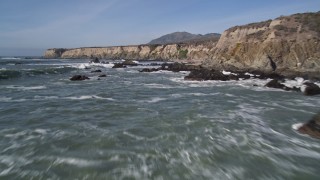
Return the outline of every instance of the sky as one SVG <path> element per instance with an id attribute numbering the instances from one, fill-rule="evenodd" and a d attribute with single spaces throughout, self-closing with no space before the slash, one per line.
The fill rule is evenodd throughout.
<path id="1" fill-rule="evenodd" d="M 196 34 L 217 33 L 221 33 L 225 30 L 233 26 L 246 24 L 275 18 L 282 15 L 288 15 L 296 13 L 311 12 L 315 12 L 320 11 L 320 0 L 202 0 L 0 0 L 0 56 L 42 56 L 46 48 L 74 48 L 79 47 L 129 45 L 142 44 L 147 43 L 152 40 L 166 34 L 179 31 L 184 31 Z"/>

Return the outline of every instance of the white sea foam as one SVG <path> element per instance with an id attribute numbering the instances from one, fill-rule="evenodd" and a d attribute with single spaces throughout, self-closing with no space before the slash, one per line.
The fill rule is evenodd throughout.
<path id="1" fill-rule="evenodd" d="M 14 166 L 10 166 L 9 168 L 5 169 L 4 170 L 0 172 L 0 177 L 3 176 L 5 176 L 9 174 L 14 168 Z"/>
<path id="2" fill-rule="evenodd" d="M 46 100 L 55 99 L 59 99 L 59 97 L 57 96 L 39 96 L 37 95 L 33 98 L 41 100 L 42 99 Z"/>
<path id="3" fill-rule="evenodd" d="M 302 124 L 304 123 L 297 123 L 292 125 L 292 129 L 297 130 L 304 125 Z"/>
<path id="4" fill-rule="evenodd" d="M 108 63 L 110 64 L 93 64 L 96 66 L 108 68 L 111 68 L 115 65 L 112 63 Z"/>
<path id="5" fill-rule="evenodd" d="M 180 98 L 184 96 L 185 95 L 179 94 L 172 94 L 169 96 L 176 98 Z"/>
<path id="6" fill-rule="evenodd" d="M 283 91 L 282 89 L 270 88 L 265 87 L 265 83 L 266 84 L 273 79 L 260 79 L 252 78 L 243 80 L 235 81 L 236 80 L 228 81 L 211 80 L 205 81 L 192 81 L 184 80 L 184 78 L 180 77 L 174 77 L 169 79 L 171 80 L 171 81 L 186 85 L 190 87 L 199 87 L 228 86 L 240 86 L 256 91 Z M 283 84 L 289 87 L 294 87 L 300 88 L 303 93 L 306 86 L 302 84 L 306 82 L 303 78 L 298 77 L 293 80 L 288 80 L 287 78 Z M 313 82 L 317 85 L 320 86 L 320 82 Z M 247 75 L 254 76 L 253 74 L 247 73 L 245 74 Z M 225 71 L 224 74 L 228 74 L 232 72 L 229 72 Z"/>
<path id="7" fill-rule="evenodd" d="M 12 57 L 1 57 L 0 59 L 5 60 L 20 60 L 22 58 Z"/>
<path id="8" fill-rule="evenodd" d="M 209 94 L 199 93 L 188 93 L 188 95 L 197 96 L 207 96 Z"/>
<path id="9" fill-rule="evenodd" d="M 45 134 L 47 134 L 47 130 L 45 129 L 35 129 L 34 132 L 44 135 Z"/>
<path id="10" fill-rule="evenodd" d="M 139 140 L 145 140 L 145 137 L 138 136 L 133 134 L 126 131 L 124 131 L 123 134 L 128 136 L 134 139 Z"/>
<path id="11" fill-rule="evenodd" d="M 101 164 L 101 163 L 97 161 L 93 161 L 77 158 L 71 158 L 68 157 L 64 158 L 57 158 L 53 163 L 54 165 L 63 164 L 73 165 L 79 167 L 85 167 L 96 166 L 100 164 Z"/>
<path id="12" fill-rule="evenodd" d="M 236 75 L 238 74 L 234 73 L 223 70 L 222 73 L 225 75 Z"/>
<path id="13" fill-rule="evenodd" d="M 85 64 L 76 65 L 75 67 L 81 69 L 85 69 L 89 67 L 89 64 L 87 63 Z"/>
<path id="14" fill-rule="evenodd" d="M 12 100 L 12 98 L 10 97 L 0 97 L 0 102 L 7 102 Z"/>
<path id="15" fill-rule="evenodd" d="M 168 99 L 166 98 L 154 97 L 149 100 L 145 101 L 142 102 L 152 103 L 155 103 Z"/>
<path id="16" fill-rule="evenodd" d="M 191 72 L 189 71 L 179 71 L 178 73 L 182 74 L 186 75 L 184 74 L 189 74 Z"/>
<path id="17" fill-rule="evenodd" d="M 302 85 L 300 88 L 301 92 L 303 92 L 304 93 L 307 86 L 306 85 Z"/>
<path id="18" fill-rule="evenodd" d="M 74 63 L 72 64 L 68 64 L 72 67 L 79 69 L 87 69 L 91 67 L 98 67 L 111 68 L 115 65 L 111 63 L 107 64 L 97 63 Z"/>
<path id="19" fill-rule="evenodd" d="M 0 97 L 0 102 L 23 102 L 28 100 L 26 99 L 13 99 L 10 97 Z"/>
<path id="20" fill-rule="evenodd" d="M 293 80 L 286 79 L 284 83 L 282 83 L 286 86 L 291 87 L 291 88 L 295 86 L 296 87 L 300 87 L 302 86 L 304 82 L 306 82 L 303 78 L 299 77 L 297 77 Z"/>
<path id="21" fill-rule="evenodd" d="M 139 71 L 135 70 L 129 70 L 126 72 L 131 73 L 139 73 Z"/>
<path id="22" fill-rule="evenodd" d="M 99 99 L 103 100 L 116 101 L 112 98 L 106 98 L 95 95 L 85 95 L 81 96 L 77 96 L 69 97 L 65 97 L 65 99 L 76 100 L 80 100 L 95 99 Z"/>
<path id="23" fill-rule="evenodd" d="M 175 87 L 173 87 L 168 85 L 160 84 L 153 83 L 149 84 L 142 84 L 145 86 L 150 88 L 161 89 L 170 89 Z"/>
<path id="24" fill-rule="evenodd" d="M 9 85 L 5 87 L 8 89 L 12 89 L 25 90 L 37 90 L 46 89 L 46 86 L 19 86 L 13 85 Z"/>
<path id="25" fill-rule="evenodd" d="M 252 77 L 256 75 L 246 72 L 245 75 L 248 75 Z M 257 75 L 255 76 L 259 76 L 261 75 Z"/>

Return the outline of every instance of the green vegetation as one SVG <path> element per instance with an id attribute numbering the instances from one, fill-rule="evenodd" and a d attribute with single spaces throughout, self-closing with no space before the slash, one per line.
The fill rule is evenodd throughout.
<path id="1" fill-rule="evenodd" d="M 233 32 L 238 29 L 247 29 L 251 28 L 255 29 L 264 27 L 268 27 L 272 21 L 271 19 L 269 20 L 256 23 L 251 23 L 246 25 L 240 26 L 236 26 L 229 29 L 228 30 L 229 34 L 231 32 Z"/>
<path id="2" fill-rule="evenodd" d="M 150 49 L 150 52 L 154 51 L 158 46 L 161 46 L 158 44 L 152 44 L 148 45 Z"/>
<path id="3" fill-rule="evenodd" d="M 266 31 L 264 30 L 260 30 L 256 32 L 248 35 L 248 38 L 253 38 L 261 40 L 265 37 L 263 36 Z"/>
<path id="4" fill-rule="evenodd" d="M 236 43 L 236 47 L 232 50 L 231 55 L 232 56 L 234 56 L 241 46 L 241 43 Z"/>
<path id="5" fill-rule="evenodd" d="M 186 49 L 187 50 L 183 50 L 179 49 L 178 54 L 178 58 L 181 59 L 186 59 L 187 57 L 188 50 Z"/>
<path id="6" fill-rule="evenodd" d="M 294 15 L 295 21 L 300 23 L 305 27 L 303 28 L 308 28 L 309 30 L 317 32 L 320 36 L 320 12 L 316 12 L 318 13 L 312 13 L 296 14 Z"/>
<path id="7" fill-rule="evenodd" d="M 287 32 L 288 31 L 288 27 L 287 27 L 283 25 L 277 25 L 273 27 L 275 28 L 274 29 L 278 30 L 279 31 L 286 31 Z"/>
<path id="8" fill-rule="evenodd" d="M 277 25 L 273 27 L 275 28 L 273 29 L 279 30 L 277 31 L 281 31 L 293 33 L 297 32 L 297 28 L 289 28 L 283 25 Z"/>

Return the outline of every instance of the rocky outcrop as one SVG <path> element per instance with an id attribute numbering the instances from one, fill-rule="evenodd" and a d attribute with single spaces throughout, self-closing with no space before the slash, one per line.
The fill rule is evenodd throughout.
<path id="1" fill-rule="evenodd" d="M 102 74 L 97 77 L 107 77 L 107 75 L 106 74 Z"/>
<path id="2" fill-rule="evenodd" d="M 61 58 L 63 53 L 69 49 L 59 48 L 55 48 L 53 49 L 49 49 L 45 51 L 44 57 L 47 58 Z"/>
<path id="3" fill-rule="evenodd" d="M 157 68 L 144 68 L 138 71 L 141 72 L 155 72 L 161 70 Z"/>
<path id="4" fill-rule="evenodd" d="M 91 63 L 101 63 L 99 59 L 96 57 L 89 62 Z"/>
<path id="5" fill-rule="evenodd" d="M 126 61 L 122 62 L 123 65 L 130 66 L 135 66 L 139 65 L 135 62 L 131 60 L 124 60 Z"/>
<path id="6" fill-rule="evenodd" d="M 231 80 L 227 77 L 229 76 L 224 75 L 222 72 L 211 69 L 212 70 L 208 69 L 202 68 L 204 69 L 200 69 L 191 71 L 189 75 L 184 78 L 186 80 L 198 81 L 207 80 L 219 80 L 224 81 Z"/>
<path id="7" fill-rule="evenodd" d="M 161 70 L 171 71 L 174 72 L 187 71 L 191 71 L 201 69 L 202 67 L 198 65 L 193 65 L 180 63 L 174 62 L 176 63 L 164 63 L 158 68 L 144 68 L 138 71 L 141 72 L 153 72 Z"/>
<path id="8" fill-rule="evenodd" d="M 296 87 L 291 87 L 293 88 L 288 87 L 283 84 L 277 79 L 274 79 L 270 81 L 264 86 L 271 88 L 275 88 L 280 89 L 287 91 L 293 91 L 300 92 L 300 89 Z"/>
<path id="9" fill-rule="evenodd" d="M 75 75 L 69 79 L 72 81 L 80 81 L 88 79 L 90 79 L 90 78 L 84 75 Z"/>
<path id="10" fill-rule="evenodd" d="M 119 63 L 115 63 L 117 64 L 113 64 L 115 65 L 111 68 L 126 68 L 128 66 L 123 65 L 125 64 Z"/>
<path id="11" fill-rule="evenodd" d="M 309 82 L 306 82 L 304 83 L 305 87 L 303 91 L 304 95 L 310 96 L 315 95 L 316 95 L 320 94 L 320 87 L 313 83 Z"/>
<path id="12" fill-rule="evenodd" d="M 309 122 L 308 122 L 304 124 L 300 127 L 299 126 L 298 132 L 302 133 L 303 134 L 307 134 L 311 136 L 311 137 L 318 138 L 320 139 L 320 114 L 315 115 Z"/>

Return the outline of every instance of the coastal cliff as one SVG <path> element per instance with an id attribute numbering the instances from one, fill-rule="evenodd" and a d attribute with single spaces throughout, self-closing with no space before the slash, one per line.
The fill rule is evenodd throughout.
<path id="1" fill-rule="evenodd" d="M 258 23 L 249 24 L 244 26 L 236 26 L 225 31 L 222 35 L 214 50 L 212 59 L 206 61 L 205 63 L 210 66 L 225 65 L 231 65 L 240 68 L 248 67 L 261 70 L 288 69 L 296 71 L 320 71 L 320 12 L 316 13 L 295 14 L 291 16 L 279 17 L 279 18 Z"/>
<path id="2" fill-rule="evenodd" d="M 229 29 L 223 33 L 218 41 L 210 41 L 210 43 L 191 43 L 169 44 L 160 45 L 154 44 L 130 46 L 99 47 L 95 47 L 68 49 L 50 49 L 45 52 L 45 58 L 90 58 L 95 57 L 109 59 L 165 60 L 180 61 L 185 61 L 201 63 L 205 66 L 212 67 L 221 67 L 219 68 L 233 67 L 241 69 L 257 69 L 267 71 L 281 70 L 302 71 L 320 71 L 320 12 L 315 13 L 310 13 L 296 14 L 289 16 L 283 16 L 276 19 L 242 26 L 236 26 Z"/>
<path id="3" fill-rule="evenodd" d="M 107 59 L 123 59 L 146 60 L 190 60 L 199 62 L 209 58 L 211 52 L 215 45 L 210 46 L 199 44 L 201 45 L 185 44 L 170 44 L 168 45 L 148 45 L 126 46 L 102 47 L 73 48 L 75 49 L 63 49 L 59 48 L 55 49 L 48 49 L 45 53 L 44 58 L 89 58 L 95 57 Z"/>

